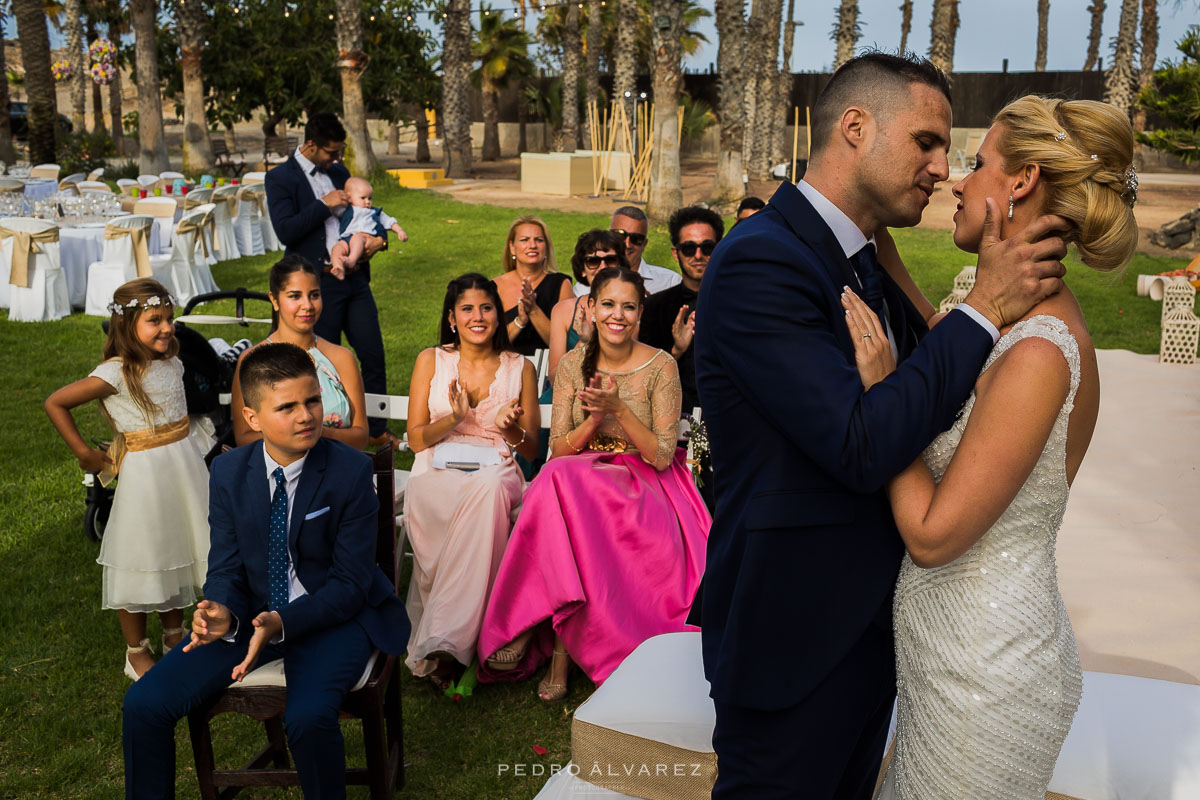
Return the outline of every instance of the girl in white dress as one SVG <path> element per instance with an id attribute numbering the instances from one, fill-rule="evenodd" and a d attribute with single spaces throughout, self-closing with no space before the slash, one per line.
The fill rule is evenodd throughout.
<path id="1" fill-rule="evenodd" d="M 1055 542 L 1073 480 L 1091 440 L 1100 402 L 1095 353 L 1083 315 L 1068 287 L 1015 320 L 1009 320 L 955 423 L 887 487 L 895 519 L 907 549 L 896 585 L 893 620 L 896 644 L 898 725 L 895 749 L 879 798 L 1043 800 L 1081 696 L 1081 671 L 1073 632 L 1057 585 Z M 1084 263 L 1097 270 L 1120 270 L 1130 259 L 1137 243 L 1132 129 L 1125 115 L 1107 104 L 1026 96 L 1002 109 L 981 145 L 974 171 L 956 185 L 955 244 L 973 253 L 1023 233 L 1041 214 L 1057 214 L 1072 225 L 1067 241 L 1075 244 Z M 849 291 L 843 298 L 860 374 L 868 390 L 895 368 L 885 334 L 872 311 Z"/>
<path id="2" fill-rule="evenodd" d="M 98 472 L 105 485 L 120 471 L 120 479 L 97 561 L 104 567 L 102 608 L 117 609 L 126 643 L 125 675 L 136 681 L 155 663 L 146 632 L 148 612 L 159 612 L 164 654 L 183 637 L 183 609 L 193 604 L 206 575 L 209 532 L 207 521 L 208 475 L 199 446 L 191 439 L 178 348 L 172 320 L 174 301 L 159 282 L 144 278 L 128 282 L 115 291 L 103 362 L 87 377 L 55 391 L 44 403 L 49 417 L 85 471 Z M 97 399 L 116 437 L 107 453 L 86 445 L 69 410 Z"/>

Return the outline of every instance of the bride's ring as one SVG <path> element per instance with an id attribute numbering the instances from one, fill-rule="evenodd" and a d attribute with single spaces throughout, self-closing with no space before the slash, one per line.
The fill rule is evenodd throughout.
<path id="1" fill-rule="evenodd" d="M 862 335 L 862 339 L 870 338 L 872 337 L 872 333 L 869 332 Z"/>

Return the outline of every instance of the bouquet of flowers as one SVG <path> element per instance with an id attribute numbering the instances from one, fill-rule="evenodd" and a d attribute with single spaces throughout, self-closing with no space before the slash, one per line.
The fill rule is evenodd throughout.
<path id="1" fill-rule="evenodd" d="M 60 60 L 54 62 L 51 66 L 51 71 L 56 82 L 64 82 L 70 80 L 73 76 L 71 65 L 66 61 Z"/>
<path id="2" fill-rule="evenodd" d="M 105 38 L 98 38 L 89 45 L 89 53 L 93 61 L 103 64 L 110 64 L 115 60 L 116 52 L 114 44 L 109 40 Z"/>
<path id="3" fill-rule="evenodd" d="M 110 62 L 102 62 L 93 63 L 90 70 L 93 81 L 98 84 L 105 85 L 112 83 L 116 76 L 116 67 Z"/>

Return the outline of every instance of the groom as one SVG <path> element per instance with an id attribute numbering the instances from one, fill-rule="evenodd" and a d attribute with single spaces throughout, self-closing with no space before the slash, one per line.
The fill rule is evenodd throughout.
<path id="1" fill-rule="evenodd" d="M 895 688 L 890 602 L 903 550 L 883 488 L 955 419 L 1002 327 L 1060 288 L 1065 245 L 1059 238 L 1032 241 L 1065 223 L 1051 217 L 1034 226 L 1028 238 L 986 241 L 981 248 L 975 290 L 933 330 L 876 260 L 875 234 L 918 224 L 936 183 L 947 179 L 951 112 L 947 78 L 925 59 L 870 53 L 847 62 L 834 74 L 812 110 L 812 150 L 805 182 L 782 185 L 764 210 L 737 225 L 714 252 L 697 303 L 696 374 L 711 445 L 716 501 L 701 611 L 704 661 L 717 716 L 713 742 L 720 763 L 713 798 L 870 798 L 881 761 Z M 864 394 L 839 296 L 847 285 L 878 312 L 900 365 L 894 373 Z"/>

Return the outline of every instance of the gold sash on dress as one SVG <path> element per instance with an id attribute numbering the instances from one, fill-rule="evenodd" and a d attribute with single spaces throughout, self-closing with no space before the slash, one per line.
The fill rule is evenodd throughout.
<path id="1" fill-rule="evenodd" d="M 28 289 L 30 277 L 28 267 L 29 257 L 33 254 L 39 254 L 44 252 L 38 243 L 50 243 L 59 241 L 59 230 L 55 228 L 36 233 L 0 227 L 0 239 L 14 238 L 9 284 Z"/>
<path id="2" fill-rule="evenodd" d="M 187 438 L 190 431 L 190 419 L 186 416 L 179 420 L 166 425 L 122 433 L 116 431 L 112 445 L 109 448 L 107 454 L 112 463 L 105 465 L 99 475 L 102 485 L 106 487 L 117 477 L 121 464 L 126 453 L 148 450 L 177 442 Z M 112 419 L 105 411 L 104 415 L 112 426 Z"/>
<path id="3" fill-rule="evenodd" d="M 189 221 L 181 220 L 175 229 L 176 234 L 195 233 L 206 259 L 210 257 L 209 248 L 206 237 L 202 234 L 206 228 L 211 229 L 215 236 L 215 222 L 212 211 L 209 211 L 197 219 Z"/>
<path id="4" fill-rule="evenodd" d="M 140 227 L 124 227 L 109 223 L 105 228 L 104 240 L 113 240 L 127 236 L 131 237 L 137 270 L 138 278 L 152 277 L 152 271 L 148 249 L 146 232 L 150 226 Z"/>
<path id="5" fill-rule="evenodd" d="M 650 800 L 706 800 L 710 797 L 717 773 L 716 753 L 694 751 L 603 727 L 574 718 L 571 728 L 571 751 L 573 764 L 578 768 L 577 777 L 596 786 Z"/>

